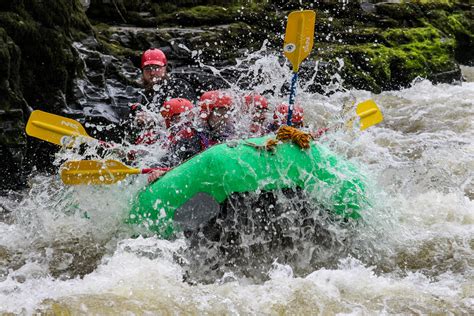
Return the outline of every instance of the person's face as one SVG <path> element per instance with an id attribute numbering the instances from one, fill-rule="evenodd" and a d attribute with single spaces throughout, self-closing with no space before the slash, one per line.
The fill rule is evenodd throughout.
<path id="1" fill-rule="evenodd" d="M 252 122 L 250 126 L 250 131 L 251 133 L 256 134 L 263 135 L 265 131 L 265 130 L 261 123 Z"/>
<path id="2" fill-rule="evenodd" d="M 303 122 L 292 122 L 292 127 L 298 128 L 302 128 L 303 126 Z"/>
<path id="3" fill-rule="evenodd" d="M 255 110 L 255 111 L 252 116 L 252 122 L 262 124 L 266 119 L 268 110 L 264 108 L 257 107 Z"/>
<path id="4" fill-rule="evenodd" d="M 143 68 L 143 72 L 142 74 L 143 80 L 145 87 L 149 87 L 158 82 L 162 80 L 166 77 L 167 71 L 166 64 L 165 66 L 153 65 L 148 65 Z"/>
<path id="5" fill-rule="evenodd" d="M 210 114 L 208 120 L 209 126 L 214 130 L 219 131 L 223 131 L 231 122 L 230 112 L 228 108 L 215 108 Z"/>
<path id="6" fill-rule="evenodd" d="M 276 114 L 277 118 L 275 119 L 274 123 L 279 126 L 284 125 L 286 124 L 287 120 L 287 114 L 285 113 L 276 112 Z"/>

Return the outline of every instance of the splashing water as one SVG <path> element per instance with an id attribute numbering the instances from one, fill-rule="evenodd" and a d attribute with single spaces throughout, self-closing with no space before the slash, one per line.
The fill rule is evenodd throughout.
<path id="1" fill-rule="evenodd" d="M 473 313 L 474 297 L 473 253 L 474 219 L 474 82 L 466 82 L 461 85 L 433 85 L 427 81 L 416 81 L 411 88 L 374 95 L 366 91 L 346 91 L 336 84 L 328 97 L 306 91 L 314 77 L 299 86 L 297 101 L 305 108 L 305 119 L 311 129 L 341 122 L 340 112 L 342 104 L 373 98 L 383 111 L 385 118 L 383 123 L 362 132 L 335 131 L 324 136 L 320 141 L 358 166 L 367 177 L 370 189 L 368 195 L 374 206 L 364 211 L 362 223 L 349 232 L 334 225 L 325 226 L 335 237 L 333 247 L 321 253 L 315 265 L 303 253 L 314 245 L 306 243 L 294 261 L 282 259 L 281 253 L 263 253 L 271 264 L 258 272 L 266 275 L 258 281 L 229 269 L 209 283 L 186 282 L 189 264 L 186 239 L 181 237 L 173 241 L 160 240 L 154 237 L 131 239 L 132 229 L 122 223 L 127 214 L 130 200 L 147 181 L 140 176 L 132 177 L 116 185 L 100 187 L 64 187 L 57 176 L 31 175 L 29 191 L 0 198 L 2 215 L 0 225 L 0 311 L 13 313 L 42 311 L 72 313 L 182 313 L 275 314 L 290 311 L 295 314 L 374 313 Z M 268 98 L 273 106 L 287 99 L 281 93 L 290 77 L 287 66 L 263 49 L 240 61 L 230 70 L 241 74 L 231 82 L 233 93 L 241 95 L 253 91 L 261 93 L 277 91 Z M 143 147 L 146 154 L 139 167 L 145 167 L 165 154 L 160 147 Z M 69 159 L 95 155 L 93 146 L 84 153 L 67 151 L 58 153 L 57 163 Z M 244 131 L 248 122 L 243 118 L 238 129 Z M 332 249 L 336 255 L 326 257 Z M 128 150 L 132 145 L 123 143 Z"/>

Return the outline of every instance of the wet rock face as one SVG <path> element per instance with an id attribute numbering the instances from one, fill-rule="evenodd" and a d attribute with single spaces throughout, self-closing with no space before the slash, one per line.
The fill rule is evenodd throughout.
<path id="1" fill-rule="evenodd" d="M 91 1 L 89 0 L 80 0 L 80 2 L 85 10 L 87 10 L 89 8 L 90 4 Z"/>
<path id="2" fill-rule="evenodd" d="M 77 72 L 78 59 L 71 46 L 72 39 L 93 31 L 78 1 L 67 1 L 45 0 L 41 1 L 25 0 L 23 1 L 3 1 L 0 5 L 0 79 L 0 127 L 2 131 L 0 141 L 0 156 L 6 165 L 7 177 L 2 177 L 0 188 L 11 188 L 23 182 L 21 170 L 25 170 L 24 159 L 27 148 L 24 130 L 25 122 L 30 108 L 58 111 L 66 105 L 66 100 L 72 90 L 72 84 Z M 30 148 L 29 154 L 35 154 L 34 146 Z M 44 161 L 43 157 L 37 157 L 36 161 Z"/>
<path id="3" fill-rule="evenodd" d="M 34 108 L 41 107 L 45 104 L 51 104 L 69 93 L 72 87 L 72 81 L 78 72 L 79 60 L 71 46 L 73 38 L 79 38 L 86 33 L 91 33 L 92 29 L 79 3 L 75 1 L 56 1 L 50 0 L 40 1 L 12 1 L 4 10 L 0 16 L 0 24 L 5 30 L 7 34 L 19 49 L 19 76 L 23 95 L 30 106 Z"/>
<path id="4" fill-rule="evenodd" d="M 162 38 L 174 43 L 173 51 L 181 43 L 190 49 L 202 52 L 201 60 L 220 66 L 232 64 L 234 58 L 246 53 L 245 49 L 251 51 L 260 48 L 264 40 L 268 40 L 268 47 L 280 51 L 282 33 L 288 12 L 297 9 L 315 9 L 317 13 L 315 40 L 315 50 L 310 58 L 325 66 L 317 75 L 319 82 L 312 86 L 313 91 L 324 93 L 324 88 L 336 75 L 340 75 L 346 87 L 378 91 L 407 87 L 416 77 L 425 77 L 435 82 L 455 82 L 461 80 L 458 62 L 472 63 L 473 46 L 472 21 L 470 9 L 463 1 L 433 1 L 421 3 L 394 1 L 367 1 L 357 2 L 325 1 L 275 1 L 232 1 L 224 3 L 216 1 L 135 1 L 131 4 L 124 3 L 124 15 L 140 26 L 158 26 L 157 33 L 168 33 Z M 139 33 L 117 34 L 117 28 L 99 24 L 99 30 L 110 35 L 103 41 L 129 49 L 155 44 Z M 313 77 L 315 68 L 307 67 L 301 71 L 303 79 Z M 190 30 L 187 34 L 175 32 L 184 28 Z M 168 48 L 169 43 L 158 43 L 160 47 Z M 91 18 L 108 21 L 93 14 Z M 178 51 L 185 56 L 187 51 Z M 194 62 L 188 58 L 188 64 Z"/>
<path id="5" fill-rule="evenodd" d="M 16 108 L 20 108 L 21 104 L 20 75 L 19 71 L 20 63 L 20 50 L 19 48 L 8 35 L 4 28 L 0 28 L 0 58 L 2 62 L 0 65 L 0 90 L 2 98 L 0 101 L 0 109 L 6 110 L 11 107 Z"/>

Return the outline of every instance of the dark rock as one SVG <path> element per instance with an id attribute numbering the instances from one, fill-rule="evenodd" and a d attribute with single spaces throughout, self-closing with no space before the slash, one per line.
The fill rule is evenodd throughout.
<path id="1" fill-rule="evenodd" d="M 443 83 L 461 83 L 463 80 L 461 69 L 458 65 L 454 65 L 454 69 L 445 72 L 437 73 L 433 73 L 428 75 L 428 79 L 434 83 L 434 84 Z"/>
<path id="2" fill-rule="evenodd" d="M 2 132 L 0 135 L 0 156 L 2 160 L 2 175 L 0 178 L 0 190 L 7 189 L 19 189 L 25 182 L 25 171 L 23 167 L 24 158 L 26 153 L 26 136 L 24 132 L 24 112 L 20 109 L 11 109 L 9 110 L 0 110 L 0 129 Z"/>
<path id="3" fill-rule="evenodd" d="M 41 169 L 43 161 L 50 161 L 49 154 L 42 154 L 34 151 L 35 146 L 28 146 L 28 159 L 23 159 L 23 155 L 27 147 L 24 132 L 25 120 L 28 116 L 29 109 L 44 109 L 53 112 L 57 112 L 66 106 L 67 99 L 71 96 L 74 78 L 79 70 L 78 59 L 71 46 L 73 39 L 82 37 L 87 33 L 91 33 L 92 29 L 78 1 L 65 1 L 45 0 L 41 1 L 26 0 L 22 1 L 1 2 L 0 8 L 0 67 L 4 67 L 0 73 L 0 93 L 1 97 L 0 106 L 3 137 L 0 141 L 2 149 L 2 159 L 11 161 L 12 166 L 7 169 L 10 176 L 2 179 L 8 179 L 15 183 L 22 182 L 22 170 L 27 170 L 32 166 L 24 163 L 28 162 L 36 164 Z"/>
<path id="4" fill-rule="evenodd" d="M 218 215 L 196 230 L 187 232 L 188 247 L 184 253 L 187 259 L 187 281 L 211 283 L 220 278 L 230 271 L 240 278 L 245 277 L 261 282 L 268 280 L 268 273 L 277 256 L 279 263 L 290 265 L 297 276 L 303 276 L 318 267 L 337 264 L 338 258 L 347 255 L 351 242 L 348 233 L 341 234 L 345 229 L 353 227 L 353 223 L 345 223 L 332 217 L 327 210 L 313 203 L 308 203 L 308 198 L 302 190 L 285 189 L 280 191 L 253 193 L 234 193 L 222 204 Z M 310 245 L 314 250 L 310 253 L 303 251 Z M 303 261 L 311 265 L 302 264 Z"/>

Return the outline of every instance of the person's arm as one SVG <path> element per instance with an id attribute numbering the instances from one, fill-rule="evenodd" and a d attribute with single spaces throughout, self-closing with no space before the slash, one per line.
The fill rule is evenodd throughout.
<path id="1" fill-rule="evenodd" d="M 161 158 L 159 164 L 166 167 L 173 167 L 177 165 L 199 153 L 202 149 L 201 143 L 200 139 L 197 134 L 193 133 L 189 133 L 186 131 L 181 131 L 174 137 L 175 141 L 170 145 L 167 154 Z"/>
<path id="2" fill-rule="evenodd" d="M 161 170 L 156 170 L 150 173 L 149 172 L 148 179 L 148 183 L 152 183 L 156 181 L 161 177 L 167 173 L 169 171 Z"/>
<path id="3" fill-rule="evenodd" d="M 320 128 L 315 132 L 310 132 L 311 136 L 314 138 L 312 139 L 317 139 L 319 138 L 326 133 L 329 129 L 330 128 Z"/>
<path id="4" fill-rule="evenodd" d="M 188 138 L 184 138 L 177 142 L 176 147 L 176 155 L 180 163 L 194 156 L 200 152 L 202 147 L 201 144 L 199 137 L 196 135 L 191 136 L 193 137 Z"/>
<path id="5" fill-rule="evenodd" d="M 170 83 L 172 86 L 169 93 L 169 97 L 174 98 L 184 98 L 189 100 L 193 103 L 197 102 L 197 95 L 195 90 L 193 86 L 187 81 L 181 78 L 174 78 Z"/>
<path id="6" fill-rule="evenodd" d="M 129 110 L 127 116 L 120 122 L 120 126 L 123 126 L 124 130 L 124 137 L 129 143 L 134 143 L 137 138 L 140 134 L 142 130 L 136 123 L 136 117 L 138 112 L 142 111 L 143 106 L 140 102 L 142 98 L 140 96 L 140 100 L 138 102 L 129 104 Z"/>

